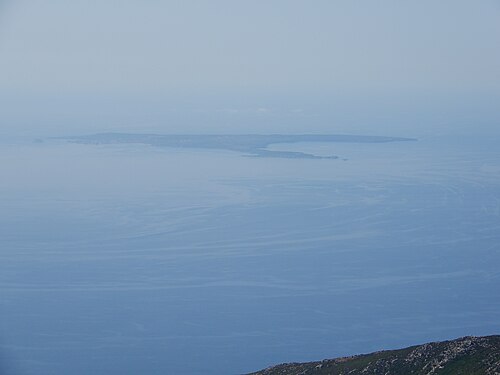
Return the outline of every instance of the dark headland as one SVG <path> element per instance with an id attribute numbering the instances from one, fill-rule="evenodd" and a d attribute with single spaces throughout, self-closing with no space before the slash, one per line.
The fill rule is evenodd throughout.
<path id="1" fill-rule="evenodd" d="M 383 351 L 362 355 L 325 360 L 316 362 L 283 364 L 255 372 L 249 375 L 352 375 L 364 374 L 405 375 L 411 374 L 416 375 L 496 375 L 500 374 L 500 335 L 483 337 L 465 337 L 450 341 L 436 342 L 409 347 L 404 349 Z"/>

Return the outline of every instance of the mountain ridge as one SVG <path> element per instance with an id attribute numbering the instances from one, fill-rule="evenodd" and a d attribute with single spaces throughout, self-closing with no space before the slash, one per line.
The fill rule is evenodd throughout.
<path id="1" fill-rule="evenodd" d="M 398 375 L 500 375 L 500 335 L 479 337 L 467 336 L 452 340 L 422 344 L 401 349 L 380 351 L 371 353 L 304 363 L 286 363 L 248 374 L 249 375 L 344 375 L 373 374 Z"/>

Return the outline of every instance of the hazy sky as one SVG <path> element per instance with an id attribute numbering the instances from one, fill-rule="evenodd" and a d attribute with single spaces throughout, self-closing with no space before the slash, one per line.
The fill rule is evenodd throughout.
<path id="1" fill-rule="evenodd" d="M 350 107 L 355 106 L 356 98 L 383 98 L 388 112 L 391 102 L 407 95 L 406 105 L 427 96 L 438 96 L 452 102 L 458 97 L 481 98 L 481 105 L 474 107 L 475 114 L 484 110 L 491 114 L 492 108 L 484 108 L 484 100 L 492 102 L 500 91 L 500 3 L 494 0 L 464 1 L 456 0 L 382 1 L 328 0 L 301 1 L 295 0 L 238 1 L 234 0 L 134 1 L 0 0 L 0 94 L 4 99 L 4 126 L 13 126 L 21 104 L 47 121 L 57 112 L 53 101 L 67 105 L 67 119 L 77 118 L 82 96 L 95 101 L 88 106 L 105 107 L 106 100 L 124 104 L 119 97 L 197 97 L 199 102 L 214 95 L 229 98 L 244 94 L 262 98 L 247 106 L 237 103 L 226 103 L 221 98 L 212 109 L 220 111 L 269 111 L 279 95 L 300 97 L 328 95 L 350 98 Z M 297 114 L 304 109 L 299 100 L 282 99 Z M 141 105 L 141 113 L 148 113 L 147 109 Z M 63 101 L 76 97 L 70 104 Z"/>

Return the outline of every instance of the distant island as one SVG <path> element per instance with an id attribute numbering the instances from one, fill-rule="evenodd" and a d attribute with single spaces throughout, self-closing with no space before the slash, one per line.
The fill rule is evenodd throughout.
<path id="1" fill-rule="evenodd" d="M 99 134 L 62 138 L 71 142 L 87 144 L 118 144 L 129 143 L 142 144 L 160 147 L 183 148 L 210 149 L 228 150 L 242 153 L 246 156 L 257 157 L 268 157 L 314 159 L 338 159 L 338 155 L 320 156 L 307 153 L 290 151 L 275 151 L 267 149 L 271 144 L 309 142 L 380 143 L 410 141 L 416 141 L 416 139 L 409 138 L 374 136 L 334 135 L 283 135 L 279 134 L 265 135 L 169 135 L 147 134 L 103 133 Z"/>
<path id="2" fill-rule="evenodd" d="M 316 362 L 283 364 L 249 374 L 250 375 L 349 375 L 367 374 L 402 375 L 412 374 L 417 375 L 491 375 L 500 374 L 500 335 L 483 337 L 465 337 L 450 341 L 429 343 L 398 350 L 381 351 L 370 354 L 326 360 Z"/>

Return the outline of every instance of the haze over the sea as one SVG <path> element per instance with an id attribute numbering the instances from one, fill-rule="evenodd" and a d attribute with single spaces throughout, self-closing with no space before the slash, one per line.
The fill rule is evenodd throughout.
<path id="1" fill-rule="evenodd" d="M 395 0 L 372 2 L 318 0 L 308 4 L 297 0 L 247 1 L 185 1 L 139 2 L 132 0 L 51 1 L 3 0 L 0 4 L 0 134 L 74 135 L 109 131 L 170 134 L 199 133 L 301 133 L 380 135 L 418 137 L 440 134 L 498 133 L 500 86 L 500 5 L 495 1 L 422 1 L 405 3 Z"/>
<path id="2" fill-rule="evenodd" d="M 495 1 L 332 1 L 328 0 L 206 1 L 62 1 L 0 0 L 0 374 L 17 375 L 237 374 L 284 362 L 313 361 L 472 335 L 491 335 L 500 333 L 500 147 L 500 5 Z"/>

